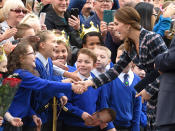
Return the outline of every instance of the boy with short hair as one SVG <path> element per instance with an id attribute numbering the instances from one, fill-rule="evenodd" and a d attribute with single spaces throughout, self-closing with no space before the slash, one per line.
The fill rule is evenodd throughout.
<path id="1" fill-rule="evenodd" d="M 64 116 L 64 122 L 63 131 L 98 131 L 98 128 L 94 127 L 90 127 L 85 125 L 85 120 L 90 117 L 91 117 L 92 114 L 97 111 L 98 108 L 100 108 L 101 102 L 99 101 L 101 88 L 97 89 L 93 88 L 94 87 L 89 87 L 87 91 L 80 95 L 78 95 L 74 93 L 73 92 L 67 95 L 68 97 L 68 102 L 66 105 L 66 106 L 68 109 L 73 115 L 68 114 L 70 113 L 65 113 Z M 91 71 L 95 66 L 96 61 L 97 59 L 95 54 L 90 50 L 86 48 L 81 48 L 78 54 L 77 63 L 77 69 L 79 70 L 78 75 L 81 79 L 81 80 L 85 80 L 90 79 L 93 77 L 95 77 L 91 72 Z"/>
<path id="2" fill-rule="evenodd" d="M 117 78 L 108 84 L 108 87 L 104 87 L 102 91 L 104 96 L 103 98 L 104 100 L 103 101 L 108 104 L 109 107 L 115 110 L 117 115 L 115 121 L 114 119 L 113 124 L 109 124 L 107 128 L 111 127 L 116 126 L 114 127 L 118 130 L 116 131 L 140 131 L 140 123 L 141 103 L 141 98 L 139 97 L 137 98 L 135 97 L 136 93 L 134 87 L 140 80 L 140 78 L 135 74 L 131 71 L 131 64 L 129 64 Z M 124 45 L 122 45 L 118 48 L 116 61 L 118 61 L 119 58 L 122 54 L 124 50 Z"/>
<path id="3" fill-rule="evenodd" d="M 107 47 L 103 46 L 98 46 L 92 51 L 94 51 L 97 57 L 97 60 L 95 69 L 92 70 L 92 73 L 96 76 L 97 76 L 106 71 L 113 66 L 113 62 L 112 64 L 110 57 L 111 59 L 111 52 Z"/>

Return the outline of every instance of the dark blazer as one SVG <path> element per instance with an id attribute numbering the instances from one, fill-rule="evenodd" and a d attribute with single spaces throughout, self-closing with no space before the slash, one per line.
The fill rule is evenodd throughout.
<path id="1" fill-rule="evenodd" d="M 175 36 L 172 41 L 169 49 L 168 52 L 161 54 L 156 57 L 155 62 L 156 68 L 162 72 L 164 73 L 161 75 L 160 84 L 160 90 L 158 96 L 157 114 L 156 121 L 157 126 L 160 126 L 170 124 L 175 124 L 175 86 Z"/>

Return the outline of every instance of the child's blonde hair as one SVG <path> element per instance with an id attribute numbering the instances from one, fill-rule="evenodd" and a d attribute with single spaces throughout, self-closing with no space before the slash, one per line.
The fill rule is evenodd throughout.
<path id="1" fill-rule="evenodd" d="M 25 24 L 30 26 L 34 29 L 36 33 L 41 30 L 41 27 L 40 22 L 38 16 L 33 13 L 29 13 L 26 15 L 25 16 L 20 22 L 20 24 Z"/>
<path id="2" fill-rule="evenodd" d="M 111 58 L 111 52 L 107 47 L 103 46 L 98 46 L 93 50 L 95 51 L 97 49 L 105 51 L 109 59 Z"/>

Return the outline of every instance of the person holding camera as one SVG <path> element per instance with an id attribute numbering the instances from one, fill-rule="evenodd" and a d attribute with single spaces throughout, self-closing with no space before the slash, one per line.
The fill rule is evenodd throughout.
<path id="1" fill-rule="evenodd" d="M 69 37 L 69 41 L 71 46 L 76 46 L 74 47 L 80 48 L 82 47 L 81 40 L 79 36 L 80 22 L 79 17 L 78 17 L 71 15 L 71 12 L 67 10 L 67 9 L 69 5 L 69 1 L 71 0 L 52 0 L 50 5 L 46 5 L 41 11 L 41 12 L 45 12 L 46 14 L 45 24 L 48 30 L 57 29 L 61 31 L 64 30 Z"/>

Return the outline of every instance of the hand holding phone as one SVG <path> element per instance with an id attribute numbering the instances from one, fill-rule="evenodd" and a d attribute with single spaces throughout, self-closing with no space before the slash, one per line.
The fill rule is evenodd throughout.
<path id="1" fill-rule="evenodd" d="M 79 13 L 79 9 L 77 8 L 72 8 L 70 12 L 70 17 L 72 15 L 78 18 Z"/>

